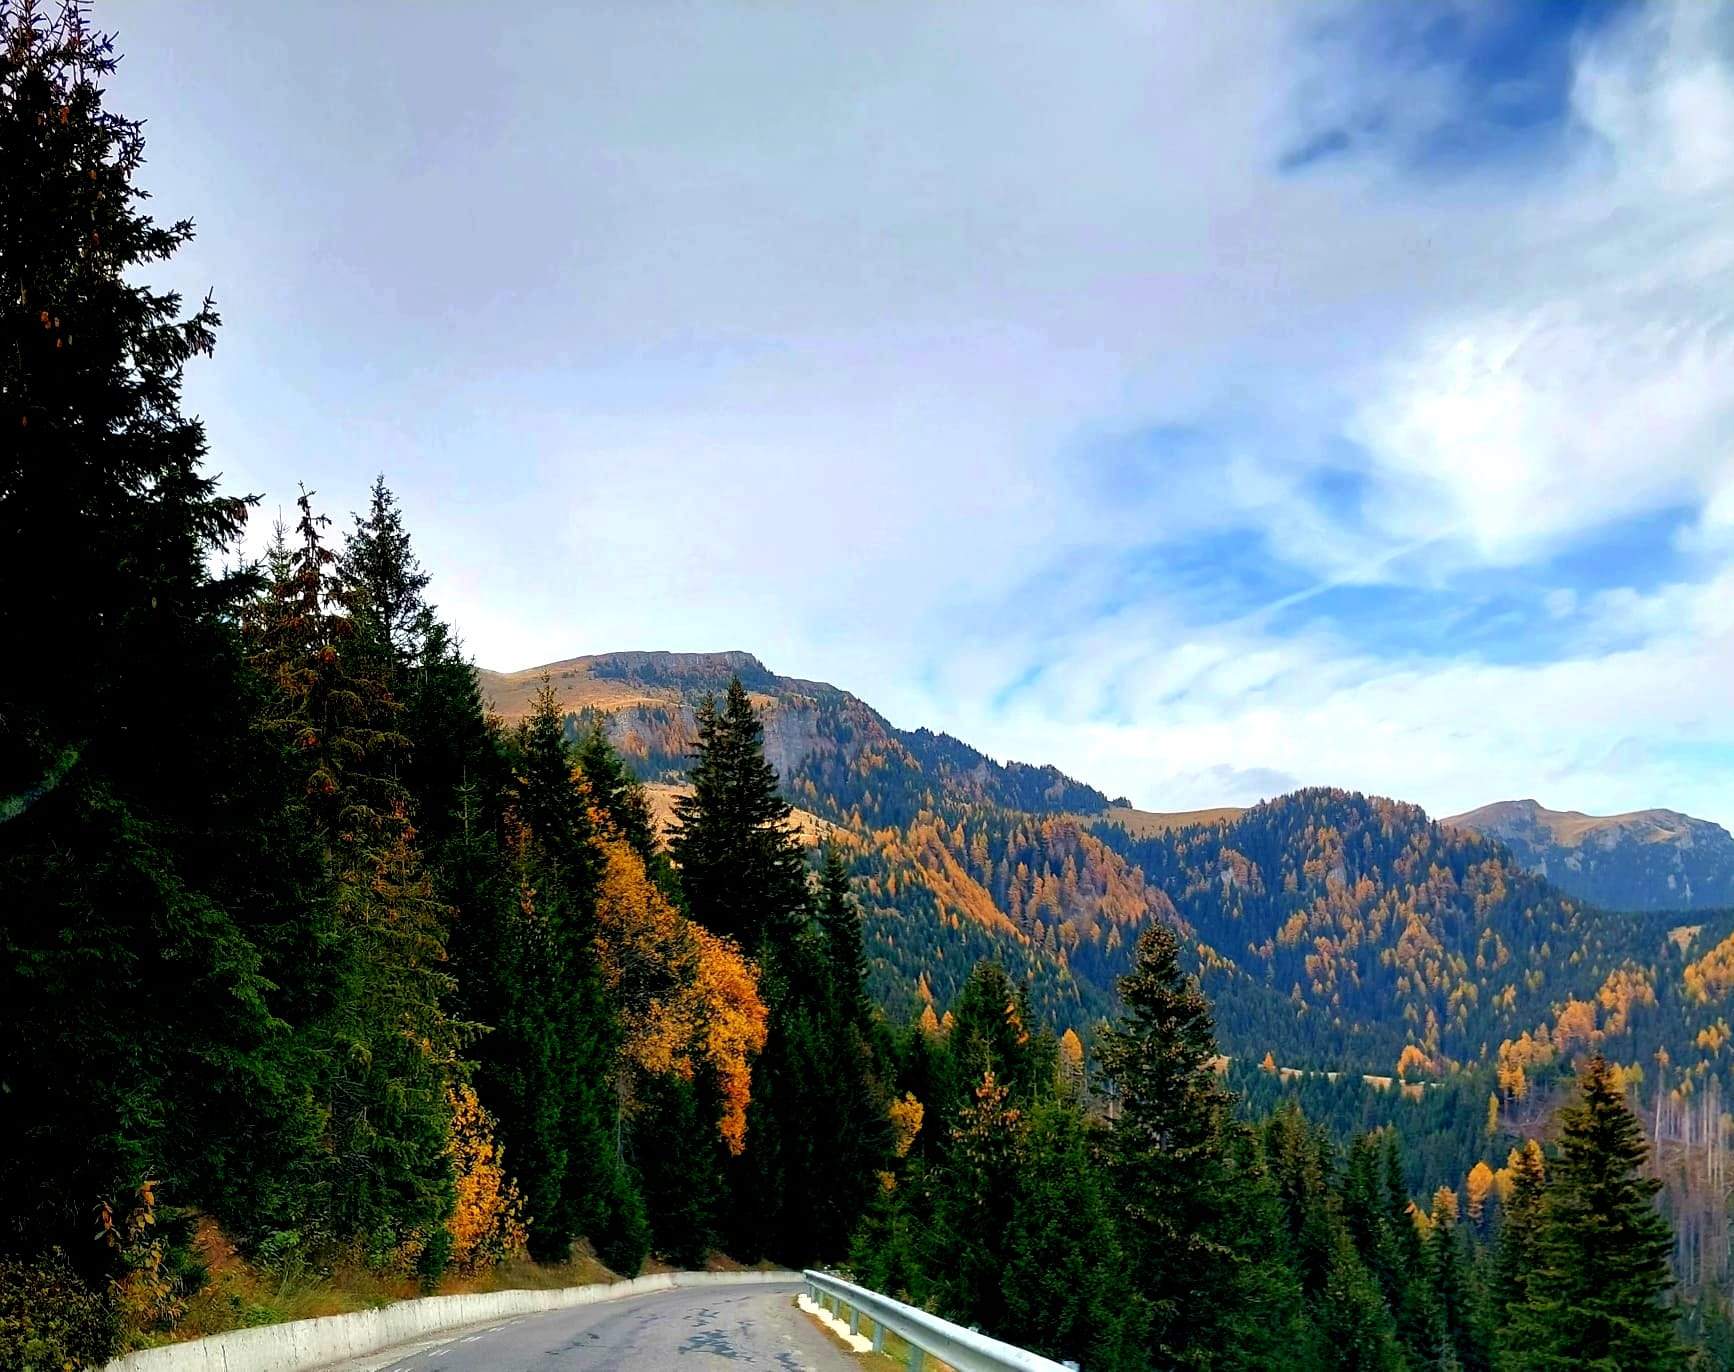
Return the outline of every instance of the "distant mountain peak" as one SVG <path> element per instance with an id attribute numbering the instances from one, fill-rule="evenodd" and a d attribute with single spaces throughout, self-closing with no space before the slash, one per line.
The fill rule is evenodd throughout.
<path id="1" fill-rule="evenodd" d="M 1683 909 L 1734 904 L 1734 836 L 1718 824 L 1660 807 L 1602 816 L 1574 810 L 1552 810 L 1531 799 L 1496 802 L 1447 819 L 1442 822 L 1505 843 L 1524 866 L 1583 899 L 1614 909 Z"/>

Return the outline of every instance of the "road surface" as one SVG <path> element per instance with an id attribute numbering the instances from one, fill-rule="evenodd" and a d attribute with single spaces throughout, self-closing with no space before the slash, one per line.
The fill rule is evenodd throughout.
<path id="1" fill-rule="evenodd" d="M 800 1284 L 763 1284 L 677 1289 L 513 1319 L 335 1365 L 329 1372 L 709 1372 L 726 1368 L 734 1372 L 860 1372 L 860 1364 L 793 1304 Z"/>

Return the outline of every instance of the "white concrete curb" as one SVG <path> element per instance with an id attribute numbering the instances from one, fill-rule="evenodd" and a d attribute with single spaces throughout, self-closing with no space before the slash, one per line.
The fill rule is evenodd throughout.
<path id="1" fill-rule="evenodd" d="M 865 1353 L 873 1350 L 873 1341 L 869 1338 L 851 1330 L 847 1321 L 825 1309 L 804 1292 L 797 1298 L 797 1304 L 802 1311 L 814 1317 L 856 1353 Z"/>
<path id="2" fill-rule="evenodd" d="M 304 1372 L 343 1360 L 360 1357 L 420 1338 L 502 1318 L 562 1309 L 680 1287 L 802 1281 L 802 1273 L 787 1271 L 661 1273 L 618 1282 L 547 1290 L 518 1290 L 414 1299 L 372 1310 L 230 1331 L 202 1339 L 134 1352 L 107 1365 L 103 1372 Z"/>

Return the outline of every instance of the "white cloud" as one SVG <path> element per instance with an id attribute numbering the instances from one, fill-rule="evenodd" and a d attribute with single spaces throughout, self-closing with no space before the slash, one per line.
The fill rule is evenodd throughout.
<path id="1" fill-rule="evenodd" d="M 1620 739 L 1727 737 L 1727 635 L 1705 598 L 1734 548 L 1734 116 L 1726 11 L 1692 1 L 1642 8 L 1577 54 L 1570 150 L 1525 176 L 1415 178 L 1373 152 L 1278 176 L 1301 103 L 1380 77 L 1308 42 L 1318 12 L 1262 6 L 588 6 L 546 15 L 515 8 L 479 45 L 472 13 L 424 6 L 408 29 L 385 7 L 129 7 L 125 108 L 151 118 L 148 178 L 163 213 L 197 215 L 203 236 L 180 268 L 191 290 L 216 284 L 229 321 L 216 361 L 189 374 L 232 482 L 286 500 L 299 477 L 344 509 L 379 466 L 399 485 L 442 603 L 484 663 L 503 667 L 617 647 L 751 648 L 780 670 L 837 680 L 893 713 L 1163 804 L 1208 804 L 1252 775 L 1369 786 L 1450 808 L 1534 790 L 1545 773 L 1572 804 L 1726 804 L 1702 775 L 1596 771 Z M 1667 505 L 1697 503 L 1702 586 L 1553 603 L 1595 647 L 1551 666 L 1427 665 L 1268 629 L 1268 614 L 1204 629 L 1176 587 L 1122 583 L 1134 550 L 1199 532 L 1250 529 L 1325 585 L 1433 581 L 1485 566 L 1516 568 L 1609 522 Z M 1138 480 L 1112 480 L 1090 439 L 1168 426 L 1199 431 L 1213 456 L 1127 458 Z M 1318 494 L 1310 479 L 1326 459 L 1363 462 L 1371 497 L 1353 512 Z M 1454 93 L 1433 83 L 1386 93 L 1436 119 Z M 993 704 L 1036 664 L 1040 682 Z"/>
<path id="2" fill-rule="evenodd" d="M 1192 631 L 1143 613 L 1082 633 L 1061 651 L 1063 663 L 1002 714 L 965 707 L 966 735 L 1007 756 L 1042 755 L 1147 809 L 1185 809 L 1260 799 L 1272 772 L 1305 784 L 1341 785 L 1418 801 L 1439 815 L 1546 789 L 1558 804 L 1607 813 L 1664 804 L 1734 826 L 1734 793 L 1720 772 L 1691 766 L 1691 750 L 1734 747 L 1734 570 L 1701 586 L 1669 586 L 1649 596 L 1604 596 L 1586 610 L 1585 645 L 1644 629 L 1636 645 L 1612 652 L 1590 647 L 1555 661 L 1521 664 L 1376 658 L 1316 634 L 1277 642 L 1235 630 Z M 1078 702 L 1112 698 L 1124 708 L 1118 718 L 1085 718 Z"/>

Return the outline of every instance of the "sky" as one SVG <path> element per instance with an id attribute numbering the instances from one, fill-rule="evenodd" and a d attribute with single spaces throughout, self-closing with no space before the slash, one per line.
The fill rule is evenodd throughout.
<path id="1" fill-rule="evenodd" d="M 599 650 L 751 650 L 774 670 L 845 686 L 903 725 L 943 728 L 998 756 L 1050 763 L 1151 810 L 1250 802 L 1300 785 L 1335 784 L 1416 801 L 1440 815 L 1515 796 L 1597 813 L 1663 805 L 1734 826 L 1734 7 L 1699 3 L 945 3 L 293 4 L 95 0 L 126 55 L 110 103 L 147 123 L 146 184 L 160 217 L 195 219 L 200 236 L 158 279 L 218 297 L 219 351 L 187 376 L 226 487 L 263 496 L 256 539 L 303 482 L 335 516 L 359 508 L 377 471 L 398 492 L 440 605 L 481 665 L 509 670 Z"/>

